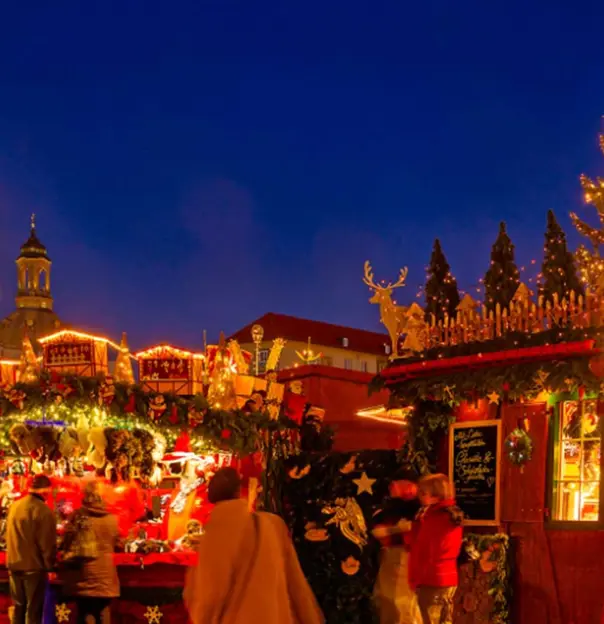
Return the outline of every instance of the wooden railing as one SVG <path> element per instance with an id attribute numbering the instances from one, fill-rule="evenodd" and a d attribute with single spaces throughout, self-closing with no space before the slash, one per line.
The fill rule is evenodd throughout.
<path id="1" fill-rule="evenodd" d="M 494 310 L 487 311 L 486 307 L 477 304 L 475 308 L 458 309 L 455 317 L 445 316 L 444 320 L 438 321 L 432 316 L 428 329 L 428 348 L 448 346 L 496 339 L 512 332 L 535 333 L 562 327 L 578 329 L 584 329 L 604 325 L 604 298 L 590 295 L 586 296 L 581 295 L 577 296 L 572 291 L 567 299 L 558 300 L 555 296 L 553 302 L 544 302 L 541 296 L 536 304 L 528 300 L 511 302 L 509 307 L 502 309 L 498 303 Z"/>

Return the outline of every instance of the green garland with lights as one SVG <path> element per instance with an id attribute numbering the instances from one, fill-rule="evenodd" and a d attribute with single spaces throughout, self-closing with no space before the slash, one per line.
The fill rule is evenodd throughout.
<path id="1" fill-rule="evenodd" d="M 50 375 L 42 374 L 39 380 L 34 383 L 16 385 L 3 391 L 0 397 L 0 448 L 6 451 L 11 448 L 8 433 L 12 425 L 29 420 L 63 421 L 67 425 L 77 427 L 83 418 L 88 425 L 130 430 L 139 429 L 161 433 L 171 447 L 183 430 L 189 431 L 194 451 L 229 451 L 244 455 L 254 452 L 262 446 L 266 434 L 296 428 L 295 424 L 286 419 L 272 420 L 267 413 L 249 413 L 238 410 L 227 411 L 211 409 L 205 396 L 199 394 L 192 397 L 186 397 L 164 393 L 165 411 L 154 423 L 148 415 L 151 403 L 159 394 L 146 392 L 141 386 L 121 383 L 114 383 L 115 395 L 105 403 L 101 397 L 105 382 L 105 377 L 85 377 L 66 375 L 51 381 Z"/>
<path id="2" fill-rule="evenodd" d="M 470 376 L 466 370 L 403 380 L 392 385 L 393 400 L 409 405 L 421 401 L 441 401 L 453 406 L 465 401 L 483 398 L 494 392 L 511 400 L 533 398 L 545 390 L 556 394 L 574 392 L 581 386 L 588 393 L 598 393 L 602 382 L 590 369 L 589 359 L 585 357 L 576 357 L 563 360 L 551 360 L 540 362 L 517 363 L 512 366 L 495 366 L 473 369 Z M 470 343 L 428 350 L 417 357 L 396 360 L 391 363 L 392 367 L 424 361 L 499 352 L 508 350 L 592 339 L 599 345 L 603 336 L 600 328 L 575 329 L 567 327 L 559 327 L 545 332 L 530 334 L 514 332 L 495 340 Z M 385 379 L 379 375 L 370 384 L 370 393 L 385 388 Z"/>

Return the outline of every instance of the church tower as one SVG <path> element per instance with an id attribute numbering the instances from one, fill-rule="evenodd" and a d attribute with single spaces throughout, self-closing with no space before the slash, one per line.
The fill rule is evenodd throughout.
<path id="1" fill-rule="evenodd" d="M 19 359 L 24 335 L 29 337 L 34 347 L 37 348 L 39 338 L 53 333 L 62 328 L 62 323 L 53 310 L 53 301 L 50 285 L 51 262 L 46 248 L 37 237 L 35 215 L 31 216 L 30 236 L 21 247 L 19 256 L 16 260 L 17 272 L 17 280 L 16 309 L 0 322 L 0 357 Z"/>
<path id="2" fill-rule="evenodd" d="M 18 286 L 16 300 L 16 308 L 41 309 L 53 310 L 53 301 L 50 289 L 51 260 L 48 256 L 46 247 L 39 240 L 36 233 L 35 214 L 31 216 L 31 228 L 30 235 L 26 242 L 22 245 L 19 256 L 16 260 L 17 270 L 17 282 Z"/>

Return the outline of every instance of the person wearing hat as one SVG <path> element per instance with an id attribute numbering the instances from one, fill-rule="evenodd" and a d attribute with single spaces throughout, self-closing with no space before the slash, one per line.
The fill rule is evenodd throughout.
<path id="1" fill-rule="evenodd" d="M 188 572 L 183 598 L 192 624 L 259 624 L 323 624 L 324 619 L 311 589 L 303 573 L 285 524 L 280 517 L 266 512 L 250 513 L 247 501 L 240 498 L 241 482 L 237 471 L 230 466 L 217 471 L 208 486 L 208 498 L 215 506 L 198 544 L 198 564 Z"/>
<path id="2" fill-rule="evenodd" d="M 374 526 L 372 533 L 382 546 L 378 577 L 373 593 L 377 604 L 381 624 L 419 624 L 421 619 L 416 596 L 409 584 L 408 574 L 409 543 L 412 527 L 412 523 L 420 507 L 417 497 L 416 476 L 414 472 L 403 469 L 396 474 L 390 485 L 390 497 L 373 517 Z"/>
<path id="3" fill-rule="evenodd" d="M 10 593 L 14 608 L 12 624 L 42 624 L 45 593 L 49 572 L 54 568 L 56 559 L 56 521 L 53 513 L 44 500 L 51 488 L 51 480 L 45 475 L 40 474 L 34 477 L 28 494 L 11 505 L 8 512 L 6 534 L 7 562 L 10 578 Z"/>

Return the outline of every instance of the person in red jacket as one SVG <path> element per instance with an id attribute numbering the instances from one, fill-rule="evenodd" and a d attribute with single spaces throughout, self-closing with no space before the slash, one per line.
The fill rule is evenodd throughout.
<path id="1" fill-rule="evenodd" d="M 422 507 L 415 521 L 411 536 L 411 548 L 409 560 L 409 585 L 416 590 L 420 611 L 424 624 L 453 624 L 453 600 L 458 582 L 457 560 L 462 546 L 462 528 L 463 514 L 455 504 L 453 486 L 445 474 L 434 474 L 421 479 L 418 485 L 418 496 Z"/>

